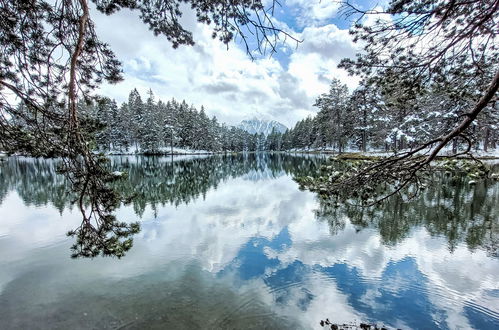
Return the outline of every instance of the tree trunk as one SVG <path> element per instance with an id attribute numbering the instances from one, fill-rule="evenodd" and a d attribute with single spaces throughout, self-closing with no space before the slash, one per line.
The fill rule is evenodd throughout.
<path id="1" fill-rule="evenodd" d="M 489 126 L 486 126 L 485 129 L 484 144 L 483 148 L 486 153 L 488 150 L 489 141 L 490 135 L 490 130 Z"/>
<path id="2" fill-rule="evenodd" d="M 458 143 L 457 139 L 453 139 L 452 150 L 453 154 L 456 154 L 458 150 Z"/>
<path id="3" fill-rule="evenodd" d="M 367 124 L 367 111 L 365 107 L 364 106 L 363 117 L 363 124 L 364 128 L 362 134 L 362 151 L 364 152 L 368 151 L 366 150 L 367 148 L 367 128 L 366 130 Z"/>

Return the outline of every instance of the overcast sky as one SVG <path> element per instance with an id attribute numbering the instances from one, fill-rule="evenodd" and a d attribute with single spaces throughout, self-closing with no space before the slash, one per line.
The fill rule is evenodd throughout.
<path id="1" fill-rule="evenodd" d="M 155 37 L 132 11 L 122 11 L 111 16 L 106 16 L 94 10 L 92 14 L 100 38 L 109 44 L 123 64 L 125 80 L 117 85 L 104 85 L 99 92 L 120 102 L 126 100 L 131 89 L 137 88 L 144 97 L 150 87 L 156 96 L 165 101 L 173 97 L 179 100 L 185 100 L 198 108 L 203 104 L 209 116 L 215 115 L 220 121 L 234 125 L 245 119 L 254 117 L 277 120 L 290 128 L 299 120 L 313 114 L 318 110 L 312 106 L 316 98 L 327 90 L 332 78 L 338 78 L 351 88 L 355 87 L 358 81 L 355 77 L 349 77 L 345 71 L 338 69 L 337 65 L 342 58 L 354 56 L 357 45 L 353 44 L 348 33 L 350 22 L 337 17 L 338 5 L 335 1 L 321 0 L 285 0 L 275 14 L 276 23 L 304 41 L 296 47 L 289 43 L 280 45 L 278 54 L 258 58 L 252 62 L 240 43 L 231 43 L 228 50 L 224 44 L 211 38 L 211 31 L 209 27 L 196 22 L 195 16 L 187 9 L 181 21 L 193 34 L 196 46 L 182 46 L 174 50 L 165 37 Z M 364 8 L 373 4 L 366 0 L 358 0 Z"/>

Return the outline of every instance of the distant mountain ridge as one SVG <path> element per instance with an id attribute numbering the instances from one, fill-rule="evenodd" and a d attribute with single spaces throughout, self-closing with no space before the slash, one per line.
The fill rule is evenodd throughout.
<path id="1" fill-rule="evenodd" d="M 266 136 L 272 133 L 272 129 L 274 129 L 278 132 L 283 133 L 287 130 L 287 127 L 281 123 L 274 120 L 265 120 L 254 118 L 253 119 L 243 120 L 237 127 L 242 129 L 251 134 L 258 134 L 262 133 Z"/>

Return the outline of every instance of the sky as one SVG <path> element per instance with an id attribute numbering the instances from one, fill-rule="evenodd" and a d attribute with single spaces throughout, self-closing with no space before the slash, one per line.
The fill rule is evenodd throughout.
<path id="1" fill-rule="evenodd" d="M 217 40 L 212 40 L 210 27 L 199 23 L 189 8 L 185 8 L 181 23 L 192 32 L 196 44 L 173 49 L 165 37 L 155 37 L 139 19 L 136 12 L 124 10 L 110 16 L 102 14 L 93 9 L 91 14 L 101 40 L 109 43 L 123 65 L 124 81 L 116 85 L 103 85 L 99 93 L 121 102 L 126 101 L 131 90 L 136 87 L 144 98 L 150 88 L 157 98 L 165 101 L 170 99 L 185 100 L 199 109 L 202 104 L 209 116 L 216 116 L 220 121 L 235 126 L 242 120 L 256 117 L 260 119 L 276 120 L 291 128 L 299 120 L 315 114 L 318 110 L 313 105 L 319 95 L 326 92 L 332 79 L 337 78 L 353 90 L 358 83 L 358 78 L 349 76 L 337 66 L 342 58 L 354 56 L 360 47 L 353 43 L 348 31 L 351 22 L 338 15 L 338 3 L 331 0 L 284 0 L 274 14 L 275 24 L 303 41 L 297 45 L 289 40 L 278 45 L 278 53 L 271 56 L 257 56 L 253 61 L 247 54 L 241 43 L 233 42 L 228 47 Z M 357 0 L 357 4 L 365 8 L 376 6 L 371 0 Z M 271 0 L 263 0 L 268 4 Z"/>

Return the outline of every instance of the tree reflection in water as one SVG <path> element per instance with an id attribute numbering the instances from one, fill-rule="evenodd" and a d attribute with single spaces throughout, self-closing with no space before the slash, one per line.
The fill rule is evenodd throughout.
<path id="1" fill-rule="evenodd" d="M 467 178 L 455 176 L 451 177 L 435 174 L 433 182 L 419 197 L 409 202 L 403 202 L 400 197 L 394 196 L 381 205 L 368 208 L 357 207 L 349 204 L 339 204 L 327 199 L 319 198 L 315 217 L 322 221 L 328 221 L 332 235 L 344 230 L 347 220 L 359 229 L 374 228 L 378 230 L 385 245 L 395 245 L 406 237 L 414 227 L 424 226 L 430 234 L 446 236 L 451 252 L 461 242 L 465 242 L 470 249 L 484 248 L 493 256 L 498 256 L 499 218 L 499 184 L 486 180 L 471 186 Z M 131 197 L 130 202 L 137 216 L 142 217 L 147 206 L 156 212 L 161 206 L 187 204 L 199 198 L 204 198 L 211 189 L 215 189 L 229 179 L 243 176 L 249 180 L 271 179 L 285 175 L 296 177 L 316 175 L 325 159 L 320 157 L 295 156 L 280 154 L 239 154 L 178 158 L 133 156 L 112 157 L 110 164 L 113 171 L 122 171 L 127 173 L 124 178 L 113 183 L 122 195 Z M 0 204 L 9 191 L 15 190 L 27 205 L 37 206 L 51 204 L 62 214 L 63 209 L 72 209 L 75 198 L 63 176 L 57 174 L 57 161 L 14 157 L 0 164 Z M 96 225 L 92 228 L 82 225 L 71 233 L 78 238 L 72 252 L 74 257 L 92 257 L 101 255 L 122 257 L 133 244 L 133 235 L 139 232 L 139 228 L 127 222 L 113 221 L 118 226 L 110 226 L 106 223 Z M 94 231 L 92 235 L 88 235 L 88 230 Z"/>
<path id="2" fill-rule="evenodd" d="M 318 157 L 284 157 L 274 154 L 239 154 L 237 155 L 220 155 L 208 157 L 181 157 L 172 159 L 168 157 L 144 157 L 138 156 L 112 157 L 110 162 L 111 170 L 126 173 L 122 179 L 111 183 L 114 188 L 131 203 L 137 217 L 142 217 L 147 205 L 156 211 L 160 206 L 187 204 L 194 200 L 205 196 L 210 189 L 215 189 L 226 180 L 246 175 L 253 180 L 264 177 L 273 178 L 286 174 L 298 173 L 305 174 L 318 171 Z M 77 196 L 71 192 L 70 186 L 63 176 L 57 174 L 58 164 L 57 160 L 12 157 L 0 165 L 0 204 L 10 190 L 15 190 L 27 206 L 53 205 L 61 215 L 64 209 L 73 209 Z M 95 257 L 99 255 L 122 257 L 133 245 L 133 236 L 141 230 L 137 223 L 121 221 L 113 216 L 109 216 L 99 223 L 91 223 L 84 221 L 67 235 L 77 238 L 72 248 L 72 257 Z"/>
<path id="3" fill-rule="evenodd" d="M 316 217 L 323 221 L 327 221 L 332 235 L 344 229 L 346 219 L 359 230 L 366 228 L 374 228 L 378 230 L 384 244 L 394 246 L 406 238 L 414 227 L 424 226 L 429 233 L 434 236 L 443 236 L 447 238 L 449 249 L 452 253 L 460 242 L 466 242 L 469 249 L 484 248 L 490 256 L 499 257 L 499 190 L 499 184 L 489 179 L 479 181 L 475 184 L 470 184 L 470 179 L 465 176 L 449 176 L 442 173 L 433 173 L 432 182 L 419 196 L 406 203 L 401 196 L 395 195 L 383 203 L 370 207 L 361 207 L 346 203 L 338 203 L 331 199 L 325 198 L 319 198 L 319 206 L 316 212 Z M 497 165 L 493 171 L 498 172 Z"/>

